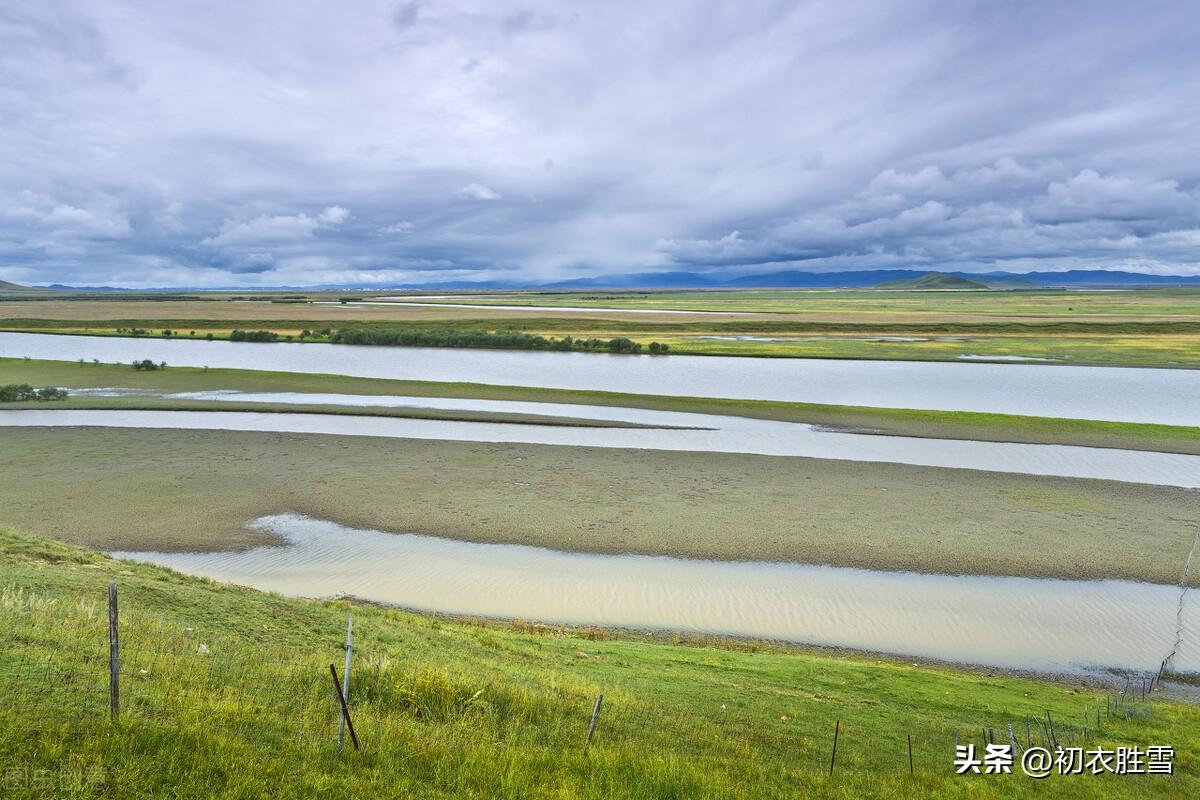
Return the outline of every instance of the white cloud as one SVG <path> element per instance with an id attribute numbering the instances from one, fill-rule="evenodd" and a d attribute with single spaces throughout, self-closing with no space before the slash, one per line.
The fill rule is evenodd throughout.
<path id="1" fill-rule="evenodd" d="M 323 224 L 333 226 L 339 225 L 346 221 L 350 214 L 349 210 L 343 207 L 335 205 L 325 208 L 318 216 L 318 220 Z"/>
<path id="2" fill-rule="evenodd" d="M 203 244 L 216 247 L 232 247 L 248 245 L 283 244 L 312 238 L 315 232 L 321 228 L 338 226 L 349 217 L 349 210 L 339 206 L 329 206 L 313 217 L 303 213 L 292 215 L 262 215 L 243 222 L 225 219 L 218 234 L 203 240 Z"/>
<path id="3" fill-rule="evenodd" d="M 50 196 L 23 190 L 0 214 L 11 223 L 36 229 L 39 236 L 63 239 L 123 239 L 131 235 L 132 229 L 128 216 L 116 208 L 112 198 L 100 198 L 95 207 L 87 208 L 60 201 Z"/>
<path id="4" fill-rule="evenodd" d="M 501 199 L 501 195 L 490 187 L 477 182 L 472 182 L 459 189 L 456 193 L 457 195 L 483 201 L 491 201 Z"/>
<path id="5" fill-rule="evenodd" d="M 1092 219 L 1158 219 L 1184 215 L 1194 215 L 1198 208 L 1196 197 L 1180 191 L 1178 183 L 1174 180 L 1139 181 L 1134 178 L 1102 175 L 1092 169 L 1084 169 L 1067 180 L 1050 184 L 1045 195 L 1034 204 L 1033 212 L 1041 220 L 1053 222 L 1068 222 Z"/>

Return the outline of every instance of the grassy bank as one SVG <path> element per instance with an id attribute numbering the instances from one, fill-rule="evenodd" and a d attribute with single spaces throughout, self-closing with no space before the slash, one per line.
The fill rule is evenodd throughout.
<path id="1" fill-rule="evenodd" d="M 0 358 L 0 383 L 25 383 L 76 388 L 119 387 L 169 393 L 224 389 L 255 392 L 311 392 L 465 398 L 582 404 L 730 415 L 806 423 L 901 436 L 1078 445 L 1200 454 L 1200 428 L 1177 426 L 1029 417 L 987 413 L 888 409 L 787 402 L 668 397 L 604 392 L 494 386 L 479 384 L 392 380 L 260 371 L 177 367 L 149 372 L 134 371 L 131 366 Z"/>
<path id="2" fill-rule="evenodd" d="M 79 395 L 51 402 L 41 401 L 0 402 L 0 410 L 89 410 L 245 412 L 275 414 L 317 414 L 321 415 L 411 419 L 552 426 L 557 427 L 618 428 L 626 429 L 656 427 L 622 422 L 504 412 L 412 408 L 356 407 L 340 405 L 245 402 L 142 396 L 103 397 Z"/>
<path id="3" fill-rule="evenodd" d="M 0 718 L 7 792 L 19 797 L 232 797 L 740 798 L 1185 797 L 1200 792 L 1198 707 L 1157 698 L 1091 725 L 1096 708 L 1107 708 L 1107 689 L 917 664 L 881 657 L 795 652 L 770 645 L 689 639 L 667 644 L 601 631 L 462 622 L 363 606 L 355 608 L 355 664 L 349 699 L 363 750 L 335 754 L 336 720 L 327 664 L 341 663 L 347 604 L 291 600 L 185 577 L 158 568 L 120 563 L 77 548 L 10 532 L 0 532 L 0 673 L 7 691 Z M 983 728 L 1006 742 L 1008 727 L 1037 744 L 1048 711 L 1060 740 L 1087 747 L 1171 745 L 1176 749 L 1175 776 L 1073 776 L 1034 781 L 1022 776 L 954 776 L 952 762 L 955 738 L 981 746 Z M 105 586 L 111 580 L 121 587 L 122 713 L 119 723 L 107 721 Z M 606 697 L 589 754 L 582 753 L 593 697 Z M 834 724 L 840 731 L 836 770 L 828 776 Z"/>
<path id="4" fill-rule="evenodd" d="M 469 541 L 521 543 L 574 551 L 663 554 L 713 559 L 790 561 L 933 572 L 1090 578 L 1117 577 L 1177 583 L 1200 516 L 1195 491 L 1120 483 L 871 463 L 739 455 L 220 431 L 8 428 L 0 448 L 0 504 L 7 520 L 23 529 L 105 549 L 209 550 L 270 542 L 267 534 L 242 527 L 261 515 L 296 512 L 361 528 L 417 532 Z"/>

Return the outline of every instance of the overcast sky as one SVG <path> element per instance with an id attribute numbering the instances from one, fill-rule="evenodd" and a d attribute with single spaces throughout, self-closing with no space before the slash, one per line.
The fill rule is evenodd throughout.
<path id="1" fill-rule="evenodd" d="M 725 274 L 892 267 L 1015 271 L 1102 268 L 1200 275 L 1200 2 L 830 0 L 819 2 L 458 2 L 73 2 L 0 0 L 0 280 L 146 286 L 297 285 L 338 282 L 427 282 L 484 279 L 539 280 L 631 271 L 690 270 Z"/>

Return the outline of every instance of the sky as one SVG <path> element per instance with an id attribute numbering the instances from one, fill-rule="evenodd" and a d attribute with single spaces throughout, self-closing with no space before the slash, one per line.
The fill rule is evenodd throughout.
<path id="1" fill-rule="evenodd" d="M 894 0 L 505 2 L 442 0 L 327 2 L 92 2 L 0 0 L 0 279 L 23 283 L 142 287 L 293 286 L 336 283 L 421 284 L 460 281 L 540 282 L 630 272 L 689 271 L 724 277 L 775 271 L 908 268 L 967 272 L 1108 269 L 1200 275 L 1200 3 Z"/>

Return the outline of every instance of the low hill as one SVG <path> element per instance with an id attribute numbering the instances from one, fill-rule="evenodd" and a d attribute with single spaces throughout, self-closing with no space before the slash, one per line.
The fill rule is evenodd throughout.
<path id="1" fill-rule="evenodd" d="M 875 288 L 884 289 L 894 289 L 917 290 L 931 289 L 946 290 L 987 290 L 991 288 L 989 284 L 981 281 L 943 273 L 934 272 L 923 275 L 919 278 L 888 281 L 878 284 Z"/>
<path id="2" fill-rule="evenodd" d="M 31 287 L 7 281 L 0 280 L 0 294 L 18 294 L 22 295 L 37 294 L 43 294 L 51 292 L 53 290 L 42 287 Z"/>

